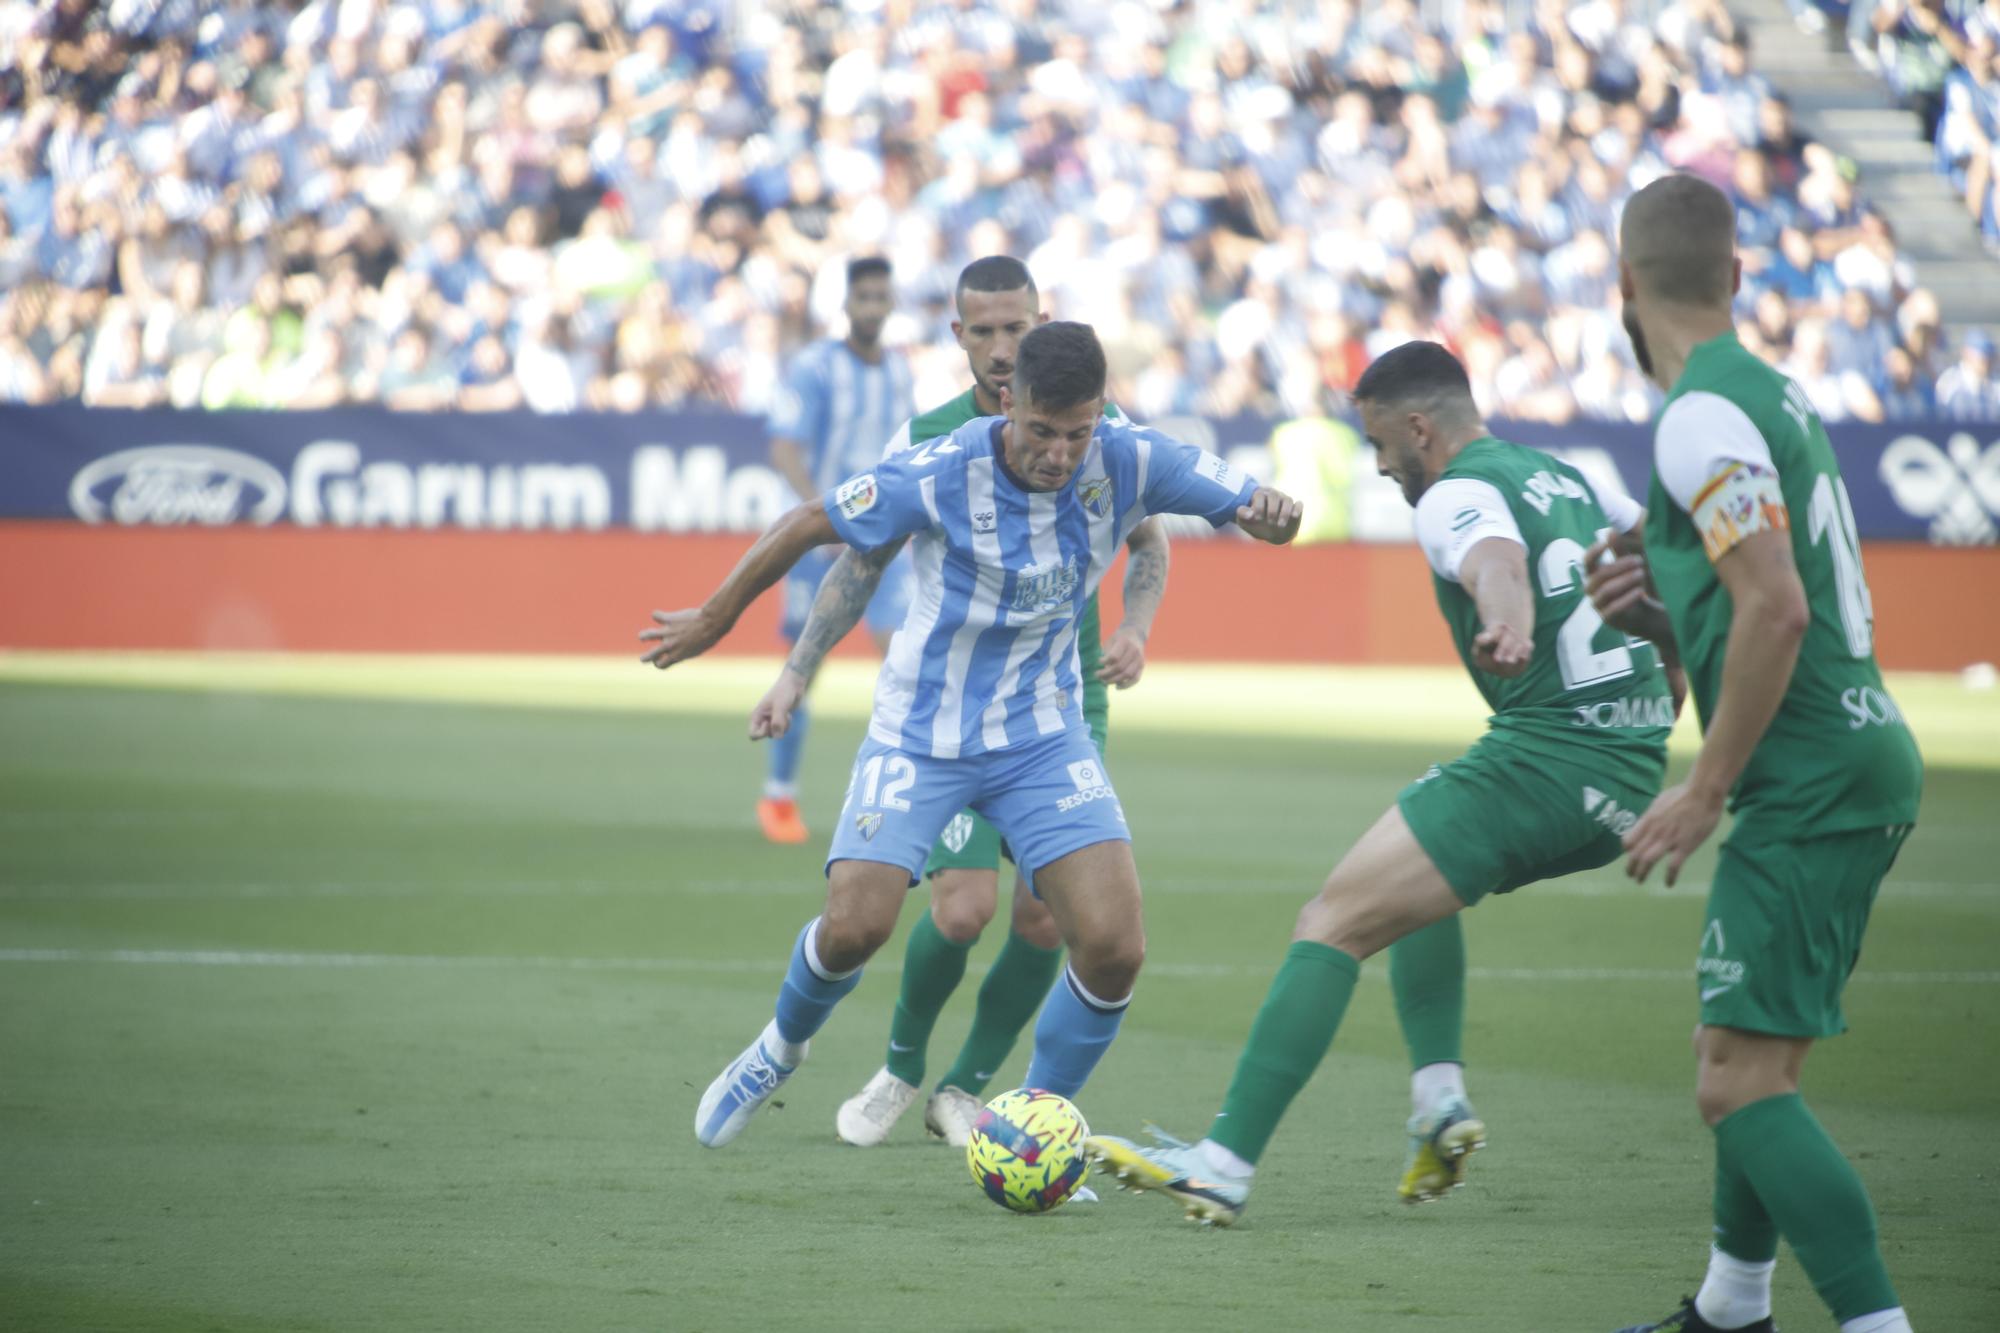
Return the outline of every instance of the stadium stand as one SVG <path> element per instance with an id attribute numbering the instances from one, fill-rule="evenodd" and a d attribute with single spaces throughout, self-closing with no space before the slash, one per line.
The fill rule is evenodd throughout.
<path id="1" fill-rule="evenodd" d="M 1622 199 L 1666 170 L 1694 170 L 1732 188 L 1741 212 L 1744 338 L 1799 379 L 1829 421 L 1929 415 L 2000 421 L 1990 338 L 1949 329 L 1849 162 L 1802 132 L 1720 0 L 1559 3 L 1179 3 L 723 4 L 716 0 L 252 4 L 237 0 L 0 0 L 0 401 L 298 409 L 371 401 L 406 410 L 616 410 L 710 404 L 764 411 L 789 352 L 839 318 L 841 258 L 878 250 L 895 258 L 904 305 L 889 334 L 913 354 L 920 402 L 957 392 L 963 363 L 946 330 L 952 275 L 972 256 L 1023 254 L 1060 313 L 1096 324 L 1111 351 L 1117 397 L 1139 416 L 1312 413 L 1349 387 L 1369 357 L 1411 336 L 1441 337 L 1467 360 L 1483 407 L 1520 420 L 1645 419 L 1658 397 L 1634 369 L 1620 324 L 1613 239 Z M 1992 31 L 2000 0 L 1953 22 L 1966 64 L 1936 78 L 1936 144 L 1994 238 Z"/>

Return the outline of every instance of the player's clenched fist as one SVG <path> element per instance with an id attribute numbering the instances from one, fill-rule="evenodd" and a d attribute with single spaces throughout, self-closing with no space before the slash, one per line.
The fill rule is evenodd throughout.
<path id="1" fill-rule="evenodd" d="M 662 669 L 699 655 L 715 644 L 728 631 L 729 625 L 717 623 L 704 608 L 671 612 L 653 611 L 655 627 L 640 631 L 639 638 L 643 641 L 657 641 L 658 646 L 643 654 L 640 660 Z"/>
<path id="2" fill-rule="evenodd" d="M 1261 541 L 1276 545 L 1288 544 L 1298 533 L 1302 518 L 1302 507 L 1298 501 L 1276 490 L 1260 486 L 1251 496 L 1249 502 L 1237 509 L 1237 524 L 1249 535 Z"/>

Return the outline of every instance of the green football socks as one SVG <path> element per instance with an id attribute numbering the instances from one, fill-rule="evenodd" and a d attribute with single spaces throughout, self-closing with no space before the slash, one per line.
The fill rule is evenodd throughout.
<path id="1" fill-rule="evenodd" d="M 1819 1295 L 1839 1321 L 1844 1322 L 1900 1305 L 1880 1253 L 1875 1214 L 1862 1181 L 1798 1094 L 1769 1097 L 1740 1108 L 1715 1125 L 1718 1160 L 1716 1211 L 1719 1246 L 1735 1257 L 1754 1260 L 1775 1255 L 1775 1234 L 1783 1234 Z M 1742 1201 L 1752 1191 L 1766 1216 L 1762 1221 Z M 1739 1191 L 1726 1177 L 1738 1173 L 1749 1189 Z"/>
<path id="2" fill-rule="evenodd" d="M 1463 1064 L 1462 1048 L 1465 1008 L 1466 953 L 1460 916 L 1454 913 L 1396 941 L 1389 950 L 1389 975 L 1396 1009 L 1413 1070 L 1441 1063 Z"/>
<path id="3" fill-rule="evenodd" d="M 1060 971 L 1064 951 L 1059 947 L 1042 949 L 1011 929 L 979 992 L 972 1026 L 955 1062 L 939 1082 L 976 1095 L 982 1093 L 1007 1058 L 1023 1029 L 1038 1011 Z"/>
<path id="4" fill-rule="evenodd" d="M 1359 977 L 1359 962 L 1348 954 L 1314 941 L 1294 941 L 1255 1019 L 1223 1105 L 1207 1137 L 1252 1165 L 1257 1162 L 1290 1104 L 1309 1079 L 1331 1045 Z"/>
<path id="5" fill-rule="evenodd" d="M 892 1021 L 886 1066 L 894 1076 L 916 1087 L 924 1081 L 928 1043 L 941 1010 L 964 976 L 970 951 L 976 940 L 960 944 L 946 938 L 936 925 L 929 910 L 924 912 L 912 929 L 907 944 L 899 996 Z"/>

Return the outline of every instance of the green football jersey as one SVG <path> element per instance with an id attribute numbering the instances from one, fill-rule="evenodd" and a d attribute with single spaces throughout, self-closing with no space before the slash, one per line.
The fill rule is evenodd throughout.
<path id="1" fill-rule="evenodd" d="M 1885 686 L 1873 653 L 1873 615 L 1848 495 L 1824 429 L 1804 390 L 1745 349 L 1731 332 L 1696 346 L 1659 416 L 1645 535 L 1649 565 L 1675 632 L 1704 728 L 1718 704 L 1733 604 L 1712 563 L 1752 532 L 1786 530 L 1811 615 L 1786 695 L 1731 795 L 1740 825 L 1772 838 L 1915 822 L 1921 784 L 1921 762 L 1913 737 Z"/>
<path id="2" fill-rule="evenodd" d="M 1605 625 L 1585 594 L 1583 564 L 1587 547 L 1607 530 L 1628 528 L 1639 520 L 1637 503 L 1621 495 L 1603 498 L 1578 470 L 1542 452 L 1488 437 L 1464 446 L 1417 505 L 1418 536 L 1433 569 L 1437 600 L 1464 665 L 1493 712 L 1492 727 L 1532 743 L 1551 740 L 1567 748 L 1581 736 L 1626 752 L 1657 771 L 1674 717 L 1670 685 L 1654 646 Z M 1489 536 L 1517 538 L 1525 548 L 1528 578 L 1536 596 L 1532 659 L 1525 673 L 1510 679 L 1480 671 L 1473 659 L 1473 642 L 1484 626 L 1474 599 L 1457 580 L 1463 555 Z"/>
<path id="3" fill-rule="evenodd" d="M 1087 601 L 1078 625 L 1079 662 L 1083 689 L 1082 710 L 1086 718 L 1102 725 L 1108 714 L 1108 687 L 1098 677 L 1102 659 L 1101 629 L 1097 594 L 1093 593 Z M 949 434 L 965 424 L 987 414 L 978 407 L 975 388 L 969 390 L 941 405 L 918 414 L 908 423 L 908 437 L 894 442 L 897 448 L 918 444 Z M 1107 417 L 1118 419 L 1124 414 L 1115 405 L 1107 402 L 1104 412 Z"/>

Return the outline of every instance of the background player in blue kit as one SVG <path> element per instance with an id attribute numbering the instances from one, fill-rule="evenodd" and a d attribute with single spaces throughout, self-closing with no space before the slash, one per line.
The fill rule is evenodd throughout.
<path id="1" fill-rule="evenodd" d="M 1296 502 L 1245 477 L 1220 458 L 1124 420 L 1102 420 L 1106 360 L 1095 333 L 1084 324 L 1048 323 L 1025 336 L 1000 418 L 984 418 L 845 481 L 818 504 L 800 505 L 763 536 L 703 608 L 656 615 L 645 660 L 663 668 L 706 651 L 809 548 L 837 539 L 870 554 L 912 539 L 916 584 L 908 620 L 895 637 L 878 683 L 873 714 L 828 856 L 826 909 L 799 933 L 771 1023 L 709 1086 L 696 1110 L 696 1135 L 706 1146 L 725 1146 L 806 1057 L 809 1042 L 891 931 L 942 827 L 968 805 L 998 827 L 1054 914 L 1071 959 L 1041 1012 L 1028 1084 L 1073 1096 L 1115 1037 L 1145 953 L 1139 884 L 1123 813 L 1082 717 L 1076 631 L 1081 610 L 1134 526 L 1154 512 L 1199 515 L 1275 545 L 1290 541 L 1301 522 Z"/>
<path id="2" fill-rule="evenodd" d="M 848 263 L 845 309 L 849 325 L 846 337 L 816 341 L 795 358 L 768 421 L 772 462 L 802 500 L 822 495 L 838 482 L 873 465 L 884 445 L 914 413 L 911 373 L 904 356 L 882 346 L 882 332 L 894 304 L 891 266 L 885 258 L 864 256 Z M 772 742 L 765 788 L 757 808 L 761 831 L 774 843 L 803 843 L 809 836 L 797 803 L 797 774 L 805 737 L 806 712 L 799 708 L 787 733 Z M 818 549 L 805 554 L 786 576 L 781 633 L 795 642 L 837 551 Z M 903 619 L 909 599 L 909 564 L 900 560 L 888 566 L 865 615 L 869 631 L 882 651 Z"/>

